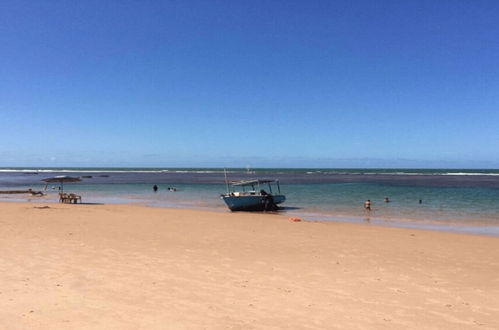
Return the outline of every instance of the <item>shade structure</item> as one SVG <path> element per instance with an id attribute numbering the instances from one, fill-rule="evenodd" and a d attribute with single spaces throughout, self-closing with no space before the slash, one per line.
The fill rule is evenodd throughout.
<path id="1" fill-rule="evenodd" d="M 40 180 L 47 183 L 60 183 L 61 187 L 61 192 L 63 192 L 63 185 L 64 183 L 77 182 L 81 181 L 81 179 L 77 177 L 63 176 L 55 176 L 57 177 L 48 178 Z"/>

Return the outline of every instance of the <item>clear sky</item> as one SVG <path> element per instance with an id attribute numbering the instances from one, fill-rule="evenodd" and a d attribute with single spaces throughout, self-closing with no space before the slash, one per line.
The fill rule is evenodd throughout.
<path id="1" fill-rule="evenodd" d="M 111 166 L 342 167 L 499 167 L 499 1 L 290 1 L 186 1 L 35 1 L 1 0 L 0 8 L 0 166 Z"/>

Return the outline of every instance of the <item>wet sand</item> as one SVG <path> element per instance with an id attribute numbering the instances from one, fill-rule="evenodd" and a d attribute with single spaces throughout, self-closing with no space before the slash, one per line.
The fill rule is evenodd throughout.
<path id="1" fill-rule="evenodd" d="M 499 329 L 499 237 L 493 237 L 346 223 L 318 222 L 291 222 L 285 217 L 267 214 L 221 213 L 193 210 L 165 209 L 126 205 L 65 205 L 49 203 L 0 203 L 0 321 L 4 329 L 359 329 Z"/>

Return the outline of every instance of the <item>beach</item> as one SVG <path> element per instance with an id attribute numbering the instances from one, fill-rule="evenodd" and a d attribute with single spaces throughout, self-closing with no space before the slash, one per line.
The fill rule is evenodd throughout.
<path id="1" fill-rule="evenodd" d="M 394 228 L 365 224 L 308 221 L 294 222 L 285 216 L 271 214 L 215 212 L 203 210 L 158 208 L 129 205 L 66 205 L 54 203 L 30 203 L 2 202 L 0 218 L 0 284 L 0 317 L 3 329 L 407 329 L 498 329 L 499 322 L 499 238 L 495 237 L 405 228 Z"/>

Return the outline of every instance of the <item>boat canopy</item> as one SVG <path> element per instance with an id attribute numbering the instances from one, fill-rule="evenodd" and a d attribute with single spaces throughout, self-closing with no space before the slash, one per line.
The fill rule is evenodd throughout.
<path id="1" fill-rule="evenodd" d="M 232 186 L 251 186 L 259 184 L 267 184 L 275 182 L 278 182 L 278 180 L 271 180 L 265 179 L 263 180 L 256 180 L 240 181 L 236 181 L 231 183 Z"/>

